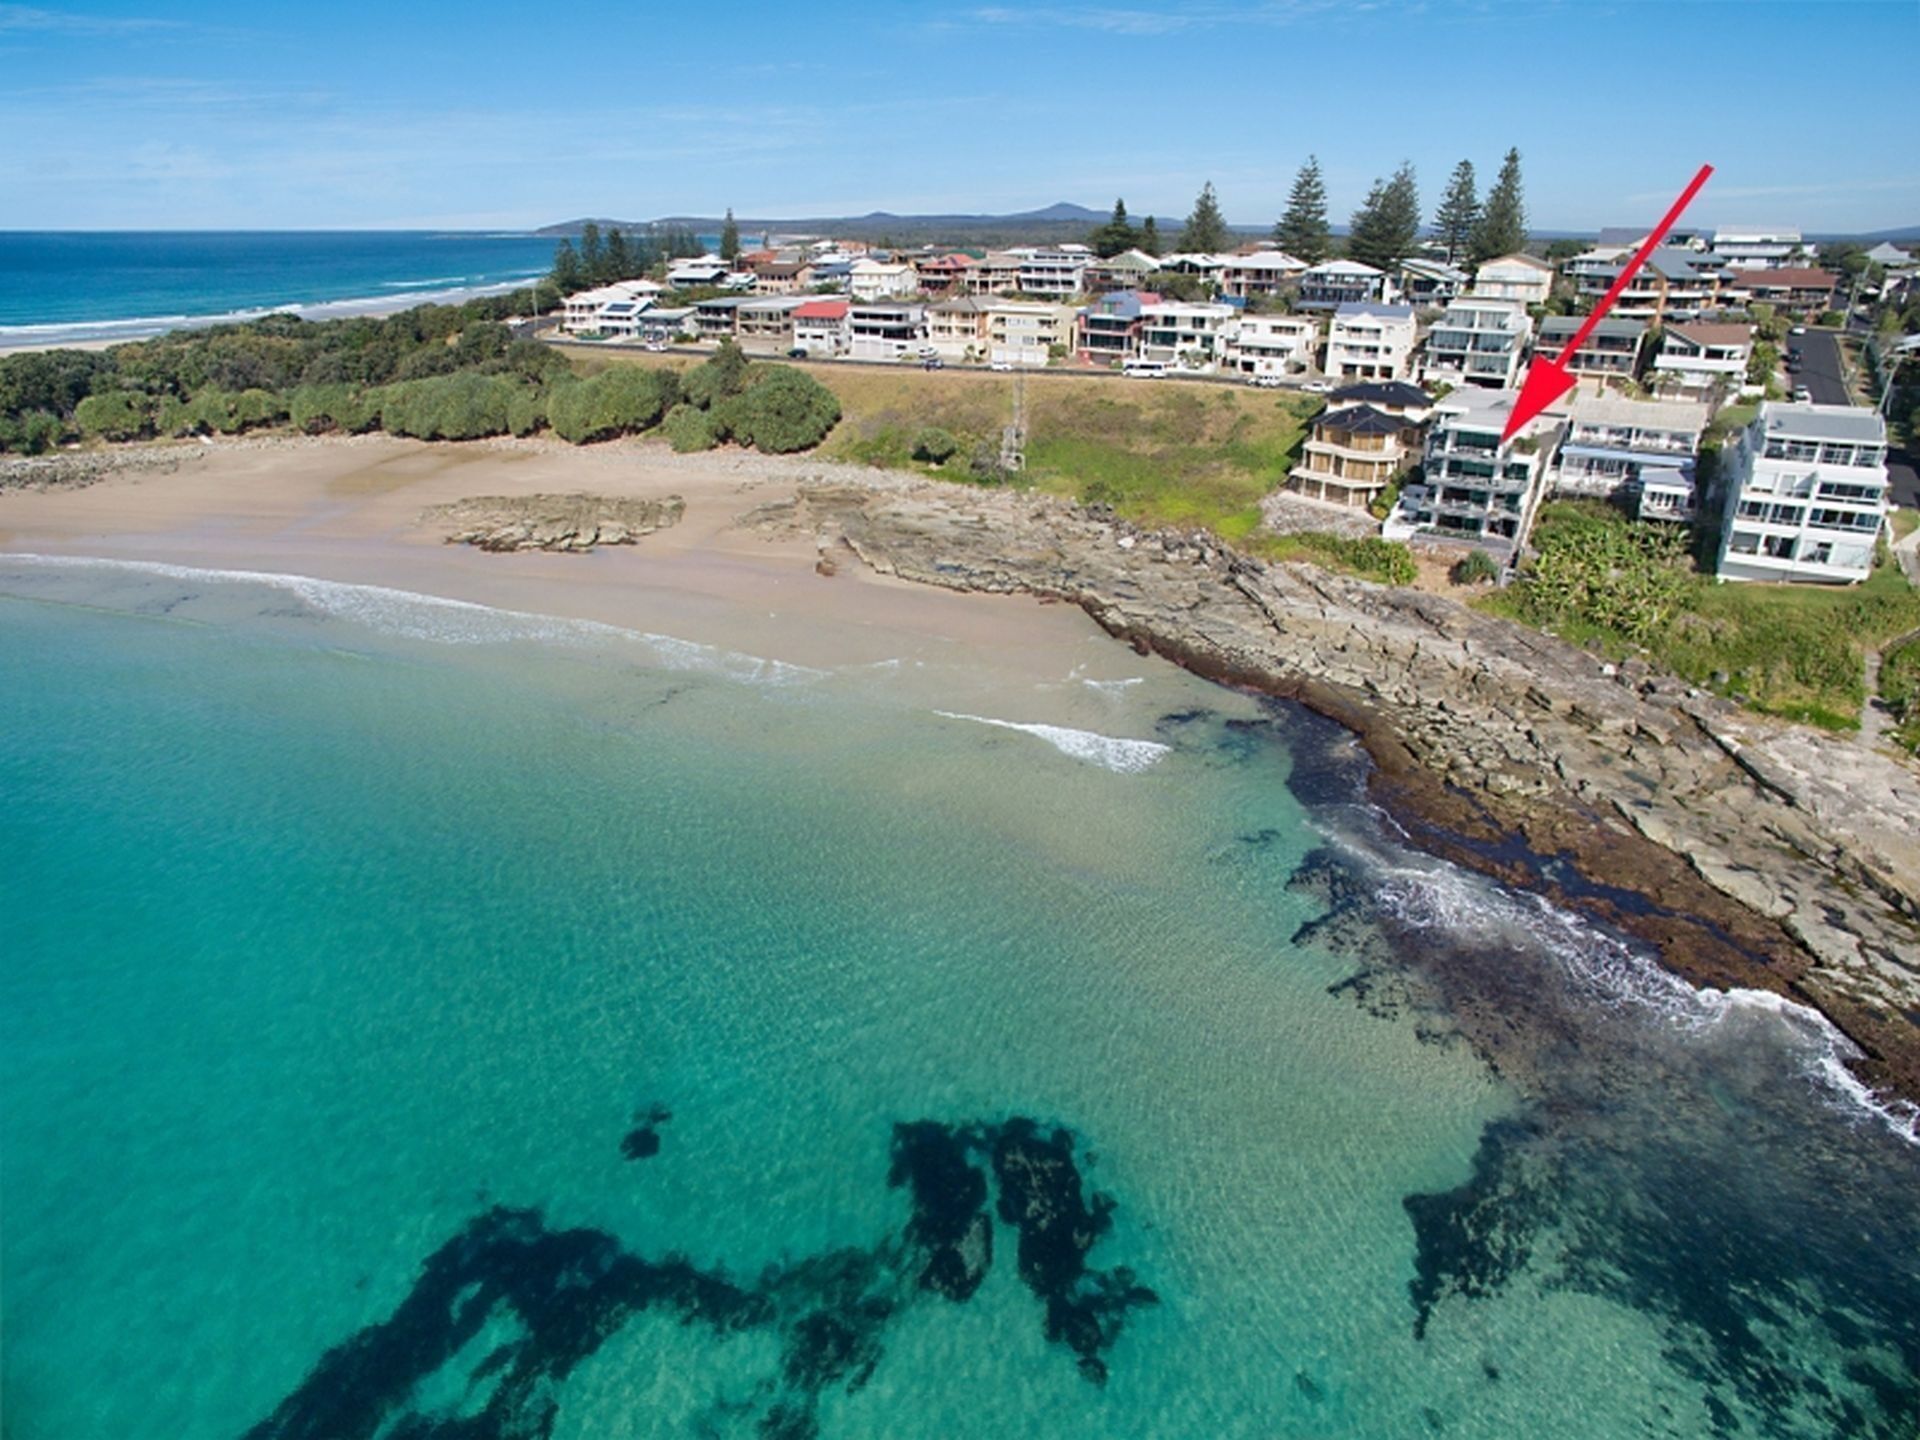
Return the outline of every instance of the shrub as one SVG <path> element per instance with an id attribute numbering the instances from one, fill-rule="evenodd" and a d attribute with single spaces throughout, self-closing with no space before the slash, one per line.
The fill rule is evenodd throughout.
<path id="1" fill-rule="evenodd" d="M 236 421 L 241 430 L 275 423 L 288 417 L 288 405 L 277 393 L 259 388 L 248 388 L 234 397 L 233 408 Z"/>
<path id="2" fill-rule="evenodd" d="M 508 432 L 517 437 L 525 437 L 533 434 L 547 423 L 546 396 L 542 389 L 529 385 L 515 386 L 507 406 L 506 417 Z"/>
<path id="3" fill-rule="evenodd" d="M 637 366 L 618 366 L 584 380 L 560 383 L 547 393 L 547 417 L 555 434 L 573 443 L 582 444 L 646 430 L 659 423 L 677 383 L 671 372 L 645 369 Z"/>
<path id="4" fill-rule="evenodd" d="M 683 389 L 687 401 L 702 409 L 711 409 L 747 389 L 749 368 L 744 353 L 730 340 L 722 343 L 715 355 L 686 373 Z"/>
<path id="5" fill-rule="evenodd" d="M 146 396 L 137 392 L 117 390 L 87 396 L 75 406 L 75 420 L 82 434 L 88 437 L 119 441 L 136 439 L 148 433 L 150 418 Z"/>
<path id="6" fill-rule="evenodd" d="M 166 437 L 183 437 L 198 433 L 199 422 L 195 409 L 190 400 L 170 395 L 159 397 L 154 410 L 154 429 L 156 434 Z"/>
<path id="7" fill-rule="evenodd" d="M 959 450 L 959 442 L 948 430 L 935 426 L 927 426 L 918 431 L 914 437 L 911 454 L 912 458 L 936 465 L 942 465 Z"/>
<path id="8" fill-rule="evenodd" d="M 464 440 L 505 434 L 508 428 L 508 408 L 518 386 L 507 377 L 467 372 L 388 386 L 381 404 L 381 424 L 389 433 L 427 439 Z"/>
<path id="9" fill-rule="evenodd" d="M 1450 573 L 1454 583 L 1464 585 L 1485 583 L 1498 579 L 1500 567 L 1485 551 L 1475 548 L 1453 566 Z"/>
<path id="10" fill-rule="evenodd" d="M 840 406 L 834 394 L 811 376 L 790 366 L 769 368 L 746 390 L 721 404 L 715 417 L 734 441 L 770 453 L 787 453 L 812 448 L 823 440 L 840 418 Z"/>
<path id="11" fill-rule="evenodd" d="M 204 433 L 237 434 L 241 426 L 235 410 L 235 394 L 210 385 L 198 391 L 190 401 L 194 429 Z"/>
<path id="12" fill-rule="evenodd" d="M 345 384 L 301 385 L 290 398 L 289 416 L 293 424 L 308 434 L 335 432 L 353 434 L 376 428 L 380 417 L 380 404 L 376 398 Z"/>
<path id="13" fill-rule="evenodd" d="M 0 450 L 29 455 L 41 454 L 58 443 L 62 430 L 61 422 L 57 416 L 43 410 L 31 410 L 17 417 L 0 415 Z"/>
<path id="14" fill-rule="evenodd" d="M 685 453 L 711 450 L 719 441 L 711 414 L 690 404 L 678 404 L 666 414 L 662 424 L 662 433 L 676 452 Z"/>

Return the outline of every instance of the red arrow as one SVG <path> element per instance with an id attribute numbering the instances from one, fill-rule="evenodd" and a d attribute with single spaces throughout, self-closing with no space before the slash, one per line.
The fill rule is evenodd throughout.
<path id="1" fill-rule="evenodd" d="M 1567 370 L 1568 362 L 1601 321 L 1713 172 L 1713 166 L 1704 164 L 1558 355 L 1550 360 L 1534 357 L 1502 434 L 1502 445 L 1531 420 L 1560 399 L 1576 382 Z"/>

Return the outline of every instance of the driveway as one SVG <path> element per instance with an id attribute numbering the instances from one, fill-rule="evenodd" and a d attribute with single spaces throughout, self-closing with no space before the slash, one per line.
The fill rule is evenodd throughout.
<path id="1" fill-rule="evenodd" d="M 1787 336 L 1786 347 L 1799 347 L 1802 355 L 1801 368 L 1787 377 L 1793 386 L 1806 386 L 1814 403 L 1840 405 L 1852 403 L 1843 378 L 1841 355 L 1836 332 L 1808 328 L 1805 334 Z"/>

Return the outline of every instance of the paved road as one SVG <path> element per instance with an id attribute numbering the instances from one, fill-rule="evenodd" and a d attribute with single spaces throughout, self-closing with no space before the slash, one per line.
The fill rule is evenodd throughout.
<path id="1" fill-rule="evenodd" d="M 1794 386 L 1806 386 L 1814 403 L 1841 405 L 1852 403 L 1843 376 L 1841 356 L 1836 333 L 1809 328 L 1804 334 L 1787 336 L 1787 347 L 1798 347 L 1802 353 L 1802 367 L 1788 378 Z"/>

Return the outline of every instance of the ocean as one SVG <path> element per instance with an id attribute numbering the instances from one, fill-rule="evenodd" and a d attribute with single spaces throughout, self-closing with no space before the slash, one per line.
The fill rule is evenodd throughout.
<path id="1" fill-rule="evenodd" d="M 985 684 L 965 664 L 811 668 L 593 625 L 298 578 L 0 556 L 0 1398 L 8 1440 L 720 1436 L 1912 1436 L 1920 1413 L 1920 1146 L 1846 1084 L 1841 1042 L 1812 1015 L 1764 996 L 1691 991 L 1618 936 L 1408 848 L 1365 796 L 1366 761 L 1346 734 L 1300 709 L 1229 692 L 1112 647 L 1126 673 Z"/>
<path id="2" fill-rule="evenodd" d="M 146 338 L 183 325 L 251 318 L 279 308 L 322 319 L 503 291 L 548 273 L 556 244 L 554 238 L 512 233 L 377 231 L 264 232 L 0 232 L 0 347 Z"/>

